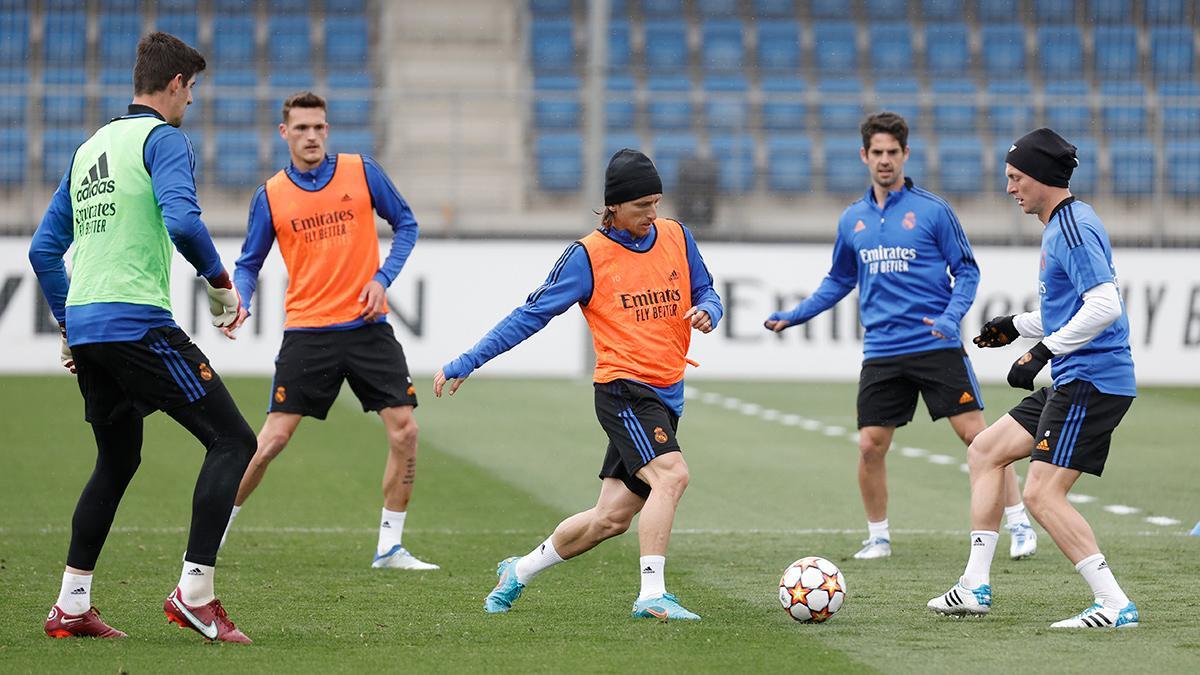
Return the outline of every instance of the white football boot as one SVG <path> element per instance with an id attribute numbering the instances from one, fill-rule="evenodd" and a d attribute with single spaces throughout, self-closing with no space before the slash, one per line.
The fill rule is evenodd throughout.
<path id="1" fill-rule="evenodd" d="M 873 537 L 863 541 L 864 547 L 859 551 L 853 555 L 853 558 L 862 560 L 875 559 L 890 557 L 891 553 L 890 540 L 879 537 Z"/>
<path id="2" fill-rule="evenodd" d="M 385 553 L 374 557 L 371 567 L 376 568 L 402 569 L 409 570 L 434 570 L 441 569 L 438 565 L 421 561 L 400 545 L 396 545 Z"/>
<path id="3" fill-rule="evenodd" d="M 1139 626 L 1139 614 L 1136 606 L 1131 600 L 1124 608 L 1119 610 L 1105 607 L 1098 602 L 1074 617 L 1053 623 L 1051 628 L 1102 628 L 1130 628 Z"/>
<path id="4" fill-rule="evenodd" d="M 930 600 L 927 604 L 928 608 L 940 614 L 953 616 L 986 615 L 990 610 L 992 599 L 990 584 L 981 584 L 978 588 L 968 589 L 960 581 L 947 592 Z"/>
<path id="5" fill-rule="evenodd" d="M 1037 536 L 1035 530 L 1028 524 L 1020 524 L 1008 528 L 1011 536 L 1010 549 L 1010 559 L 1017 560 L 1031 557 L 1036 553 L 1037 547 Z"/>

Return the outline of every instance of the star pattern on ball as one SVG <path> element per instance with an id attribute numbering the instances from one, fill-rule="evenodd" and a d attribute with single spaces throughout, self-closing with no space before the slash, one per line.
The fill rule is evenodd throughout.
<path id="1" fill-rule="evenodd" d="M 820 610 L 811 610 L 811 622 L 822 622 L 828 619 L 833 613 L 827 608 Z"/>
<path id="2" fill-rule="evenodd" d="M 825 590 L 832 596 L 836 592 L 842 589 L 836 574 L 831 575 L 821 571 L 824 578 L 824 582 L 817 587 Z"/>
<path id="3" fill-rule="evenodd" d="M 792 599 L 793 604 L 802 603 L 806 603 L 808 594 L 810 593 L 811 589 L 805 588 L 801 583 L 797 583 L 796 585 L 789 589 Z"/>

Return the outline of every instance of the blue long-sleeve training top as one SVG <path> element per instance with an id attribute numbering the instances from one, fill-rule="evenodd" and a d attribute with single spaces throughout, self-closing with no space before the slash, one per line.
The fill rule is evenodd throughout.
<path id="1" fill-rule="evenodd" d="M 592 270 L 586 251 L 579 242 L 573 242 L 560 257 L 542 285 L 527 297 L 526 303 L 516 308 L 493 328 L 473 347 L 443 367 L 443 373 L 448 379 L 465 378 L 488 361 L 509 350 L 546 326 L 550 320 L 576 304 L 585 304 L 590 300 L 593 288 Z M 713 279 L 706 266 L 690 231 L 683 226 L 691 283 L 691 298 L 693 306 L 708 313 L 715 329 L 723 315 L 721 299 L 713 287 Z M 602 230 L 611 239 L 634 251 L 646 251 L 653 245 L 657 235 L 656 227 L 644 237 L 635 238 L 625 230 L 610 229 Z M 654 387 L 645 383 L 679 416 L 683 411 L 683 380 L 667 387 Z"/>
<path id="2" fill-rule="evenodd" d="M 770 320 L 783 319 L 794 325 L 806 322 L 831 307 L 858 286 L 861 321 L 865 329 L 864 354 L 865 360 L 961 346 L 959 324 L 974 300 L 980 273 L 965 232 L 949 204 L 933 193 L 914 186 L 908 178 L 901 190 L 889 193 L 883 205 L 877 204 L 869 187 L 864 197 L 847 207 L 839 219 L 830 270 L 815 292 L 790 311 L 773 313 Z M 945 335 L 945 340 L 932 335 L 933 329 Z M 935 322 L 933 326 L 923 323 L 926 316 Z"/>
<path id="3" fill-rule="evenodd" d="M 364 170 L 373 208 L 392 228 L 394 235 L 389 254 L 373 278 L 387 289 L 402 270 L 418 238 L 418 224 L 410 207 L 383 170 L 373 158 L 363 155 Z M 247 235 L 235 267 L 234 282 L 245 306 L 249 310 L 261 268 L 275 241 L 275 232 L 266 196 L 265 184 L 258 187 L 250 206 Z M 290 163 L 285 171 L 294 184 L 307 191 L 317 191 L 325 187 L 333 177 L 336 167 L 337 155 L 327 155 L 324 161 L 312 170 L 302 172 Z M 318 328 L 292 328 L 301 331 L 346 330 L 365 325 L 365 321 L 359 318 L 351 321 Z M 386 321 L 386 317 L 381 317 L 375 322 Z"/>
<path id="4" fill-rule="evenodd" d="M 140 340 L 149 329 L 176 325 L 171 312 L 163 308 L 129 303 L 96 303 L 65 307 L 69 285 L 63 257 L 73 241 L 73 218 L 70 193 L 71 166 L 69 164 L 31 241 L 29 258 L 54 317 L 66 326 L 70 346 L 90 343 Z M 144 144 L 143 159 L 151 179 L 155 198 L 161 209 L 166 228 L 175 247 L 196 270 L 198 275 L 210 279 L 220 276 L 225 270 L 211 238 L 201 219 L 194 178 L 195 155 L 189 139 L 176 127 L 165 124 L 152 130 Z M 118 119 L 147 116 L 164 119 L 157 111 L 145 105 L 130 104 L 127 115 Z"/>

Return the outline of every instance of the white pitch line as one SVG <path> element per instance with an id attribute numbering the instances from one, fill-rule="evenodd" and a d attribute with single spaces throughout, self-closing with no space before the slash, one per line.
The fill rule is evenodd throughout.
<path id="1" fill-rule="evenodd" d="M 929 451 L 921 448 L 911 447 L 903 447 L 899 449 L 902 456 L 910 458 L 917 458 L 929 456 Z"/>
<path id="2" fill-rule="evenodd" d="M 703 403 L 710 404 L 716 404 L 723 398 L 719 395 L 711 392 L 707 392 L 700 395 L 700 399 Z"/>
<path id="3" fill-rule="evenodd" d="M 1155 525 L 1166 526 L 1172 526 L 1181 524 L 1181 521 L 1173 518 L 1162 516 L 1151 516 L 1144 519 L 1147 522 Z"/>
<path id="4" fill-rule="evenodd" d="M 838 436 L 846 434 L 846 428 L 839 426 L 828 426 L 824 429 L 823 433 L 828 436 Z"/>
<path id="5" fill-rule="evenodd" d="M 775 421 L 779 419 L 782 414 L 780 411 L 773 409 L 764 409 L 759 414 L 760 418 L 766 421 Z"/>
<path id="6" fill-rule="evenodd" d="M 960 471 L 964 473 L 969 473 L 970 469 L 969 465 L 966 463 L 961 463 L 959 466 Z"/>
<path id="7" fill-rule="evenodd" d="M 800 424 L 805 430 L 812 431 L 817 431 L 823 428 L 824 425 L 820 422 L 816 420 L 806 419 L 801 419 Z"/>
<path id="8" fill-rule="evenodd" d="M 949 455 L 937 454 L 931 454 L 926 459 L 931 463 L 942 465 L 948 465 L 957 463 L 958 459 Z"/>
<path id="9" fill-rule="evenodd" d="M 733 397 L 724 398 L 723 407 L 730 410 L 734 410 L 738 409 L 741 404 L 741 400 Z"/>
<path id="10" fill-rule="evenodd" d="M 1067 496 L 1068 502 L 1081 504 L 1090 503 L 1096 501 L 1096 497 L 1089 495 L 1083 494 L 1069 493 Z"/>
<path id="11" fill-rule="evenodd" d="M 1139 508 L 1120 504 L 1113 504 L 1111 505 L 1107 505 L 1103 507 L 1105 511 L 1119 515 L 1131 515 L 1142 511 Z"/>
<path id="12" fill-rule="evenodd" d="M 743 403 L 739 409 L 741 413 L 750 416 L 754 416 L 758 414 L 762 408 L 760 405 L 752 403 Z"/>
<path id="13" fill-rule="evenodd" d="M 793 414 L 785 414 L 780 418 L 780 422 L 786 426 L 799 426 L 804 420 L 800 416 Z"/>

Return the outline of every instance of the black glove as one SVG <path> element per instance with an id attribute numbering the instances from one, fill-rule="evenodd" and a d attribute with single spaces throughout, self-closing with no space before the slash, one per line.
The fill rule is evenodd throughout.
<path id="1" fill-rule="evenodd" d="M 1012 315 L 993 318 L 985 323 L 980 332 L 981 333 L 972 340 L 978 347 L 985 348 L 1000 347 L 1009 344 L 1019 337 L 1019 333 L 1015 327 Z"/>
<path id="2" fill-rule="evenodd" d="M 1053 356 L 1049 349 L 1040 341 L 1029 351 L 1020 357 L 1012 366 L 1007 378 L 1009 385 L 1015 388 L 1022 388 L 1032 391 L 1034 388 L 1033 383 L 1036 376 Z"/>

